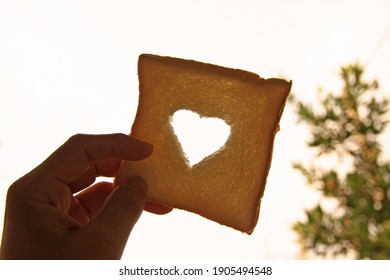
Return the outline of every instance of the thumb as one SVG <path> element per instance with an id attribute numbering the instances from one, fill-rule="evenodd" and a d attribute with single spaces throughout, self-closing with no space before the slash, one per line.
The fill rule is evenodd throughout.
<path id="1" fill-rule="evenodd" d="M 121 256 L 125 247 L 127 240 L 134 226 L 138 220 L 144 208 L 146 193 L 147 195 L 147 186 L 144 180 L 138 177 L 131 177 L 127 184 L 123 184 L 118 186 L 107 199 L 101 211 L 89 225 L 85 229 L 89 231 L 96 239 L 99 243 L 98 245 L 105 259 L 119 259 Z"/>

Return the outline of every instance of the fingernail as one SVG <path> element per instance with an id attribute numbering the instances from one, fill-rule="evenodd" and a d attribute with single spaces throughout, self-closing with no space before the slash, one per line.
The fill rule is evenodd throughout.
<path id="1" fill-rule="evenodd" d="M 147 142 L 143 142 L 145 146 L 148 150 L 150 150 L 151 153 L 153 150 L 153 145 Z"/>
<path id="2" fill-rule="evenodd" d="M 147 191 L 148 187 L 146 183 L 142 178 L 138 177 L 131 177 L 129 180 L 128 184 L 130 188 L 131 188 L 141 196 L 139 197 L 145 198 L 147 194 Z"/>
<path id="3" fill-rule="evenodd" d="M 142 149 L 145 155 L 148 156 L 152 154 L 153 150 L 153 145 L 147 142 L 141 141 L 143 148 L 144 149 Z"/>

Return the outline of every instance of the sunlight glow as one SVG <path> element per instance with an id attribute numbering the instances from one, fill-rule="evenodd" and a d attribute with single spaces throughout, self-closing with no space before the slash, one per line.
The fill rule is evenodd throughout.
<path id="1" fill-rule="evenodd" d="M 203 117 L 196 113 L 188 110 L 179 110 L 174 113 L 172 117 L 171 123 L 175 133 L 181 145 L 188 162 L 191 167 L 203 160 L 204 158 L 213 154 L 222 148 L 230 135 L 230 126 L 228 125 L 221 119 L 212 117 Z"/>

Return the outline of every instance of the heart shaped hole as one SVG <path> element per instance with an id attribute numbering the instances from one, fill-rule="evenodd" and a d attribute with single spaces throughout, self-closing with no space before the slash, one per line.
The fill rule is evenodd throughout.
<path id="1" fill-rule="evenodd" d="M 171 124 L 184 153 L 190 167 L 194 166 L 205 158 L 219 151 L 225 144 L 230 134 L 230 126 L 226 122 L 221 119 L 213 117 L 203 117 L 193 111 L 187 110 L 178 110 L 173 115 L 171 119 Z"/>

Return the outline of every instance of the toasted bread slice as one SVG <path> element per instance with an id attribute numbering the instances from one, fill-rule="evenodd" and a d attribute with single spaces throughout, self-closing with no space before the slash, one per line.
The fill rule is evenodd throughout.
<path id="1" fill-rule="evenodd" d="M 138 69 L 140 93 L 137 113 L 131 132 L 132 136 L 154 145 L 153 154 L 145 160 L 133 162 L 123 162 L 116 179 L 118 184 L 133 176 L 143 177 L 149 187 L 147 198 L 152 201 L 193 212 L 219 223 L 250 234 L 255 228 L 258 218 L 261 199 L 263 195 L 272 155 L 274 137 L 279 128 L 279 123 L 292 83 L 279 79 L 262 79 L 258 75 L 246 71 L 175 58 L 144 54 L 139 57 Z M 171 117 L 176 111 L 185 109 L 195 112 L 202 116 L 220 118 L 230 126 L 231 132 L 224 148 L 191 167 L 188 163 L 171 125 Z"/>

